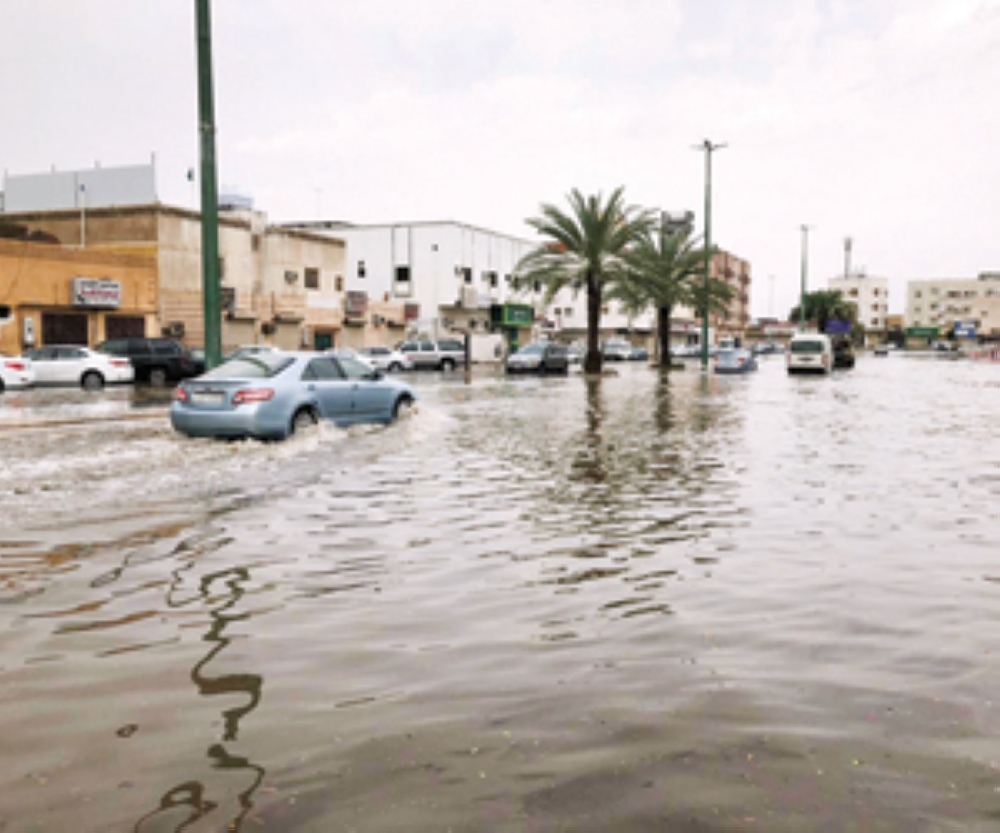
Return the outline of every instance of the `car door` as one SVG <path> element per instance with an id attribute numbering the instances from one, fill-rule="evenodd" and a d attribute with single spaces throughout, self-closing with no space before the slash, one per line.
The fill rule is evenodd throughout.
<path id="1" fill-rule="evenodd" d="M 78 384 L 87 368 L 88 356 L 84 351 L 78 348 L 70 347 L 58 347 L 56 351 L 54 366 L 59 384 Z"/>
<path id="2" fill-rule="evenodd" d="M 351 382 L 345 378 L 336 359 L 325 355 L 311 359 L 303 370 L 302 379 L 306 392 L 314 397 L 322 418 L 340 424 L 346 424 L 351 421 L 353 406 L 353 394 Z"/>
<path id="3" fill-rule="evenodd" d="M 58 372 L 55 347 L 43 347 L 30 350 L 24 352 L 24 356 L 31 360 L 36 374 L 36 384 L 41 385 L 58 383 Z"/>
<path id="4" fill-rule="evenodd" d="M 341 371 L 349 382 L 352 396 L 351 422 L 369 422 L 386 418 L 391 412 L 390 400 L 392 392 L 383 385 L 369 367 L 354 359 L 340 356 L 337 360 Z"/>

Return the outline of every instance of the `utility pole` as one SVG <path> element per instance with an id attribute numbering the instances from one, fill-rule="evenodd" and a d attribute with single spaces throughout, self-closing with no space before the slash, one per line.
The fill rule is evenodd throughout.
<path id="1" fill-rule="evenodd" d="M 202 268 L 203 314 L 205 337 L 205 357 L 207 370 L 217 366 L 221 360 L 221 297 L 219 273 L 218 220 L 218 204 L 216 170 L 214 106 L 211 51 L 210 0 L 195 0 L 196 5 L 201 188 Z"/>
<path id="2" fill-rule="evenodd" d="M 848 236 L 844 238 L 845 260 L 844 275 L 845 279 L 850 277 L 850 263 L 852 244 L 852 238 Z"/>
<path id="3" fill-rule="evenodd" d="M 699 145 L 694 148 L 705 152 L 705 231 L 704 240 L 705 260 L 703 285 L 701 347 L 701 365 L 703 370 L 707 370 L 709 354 L 708 340 L 709 296 L 711 256 L 711 157 L 714 150 L 726 148 L 726 144 L 713 144 L 707 138 Z"/>
<path id="4" fill-rule="evenodd" d="M 808 256 L 807 252 L 808 244 L 808 234 L 810 226 L 801 224 L 802 240 L 801 269 L 800 313 L 800 331 L 805 331 L 806 326 L 805 309 L 805 302 L 807 282 L 807 264 Z"/>

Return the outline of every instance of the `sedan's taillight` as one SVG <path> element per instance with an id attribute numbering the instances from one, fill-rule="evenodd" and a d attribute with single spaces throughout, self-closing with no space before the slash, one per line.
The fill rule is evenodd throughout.
<path id="1" fill-rule="evenodd" d="M 268 401 L 274 397 L 274 389 L 244 389 L 236 392 L 232 399 L 232 405 L 237 406 L 243 404 L 257 403 Z"/>
<path id="2" fill-rule="evenodd" d="M 174 400 L 183 403 L 187 403 L 189 400 L 189 396 L 186 390 L 181 386 L 179 386 L 174 390 L 173 397 Z"/>
<path id="3" fill-rule="evenodd" d="M 109 361 L 112 366 L 119 367 L 128 367 L 131 363 L 129 359 L 125 358 L 111 358 Z"/>
<path id="4" fill-rule="evenodd" d="M 4 366 L 12 370 L 17 371 L 24 371 L 27 369 L 27 365 L 21 361 L 12 360 L 8 360 L 4 362 Z"/>

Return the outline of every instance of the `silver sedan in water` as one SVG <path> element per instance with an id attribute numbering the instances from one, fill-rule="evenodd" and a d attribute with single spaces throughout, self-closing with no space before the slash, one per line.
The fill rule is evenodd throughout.
<path id="1" fill-rule="evenodd" d="M 389 423 L 417 399 L 412 389 L 404 382 L 383 378 L 381 373 L 350 357 L 308 352 L 273 351 L 235 358 L 196 378 L 183 381 L 176 389 L 170 414 L 173 428 L 183 434 L 196 437 L 283 439 L 323 418 L 343 427 L 355 423 Z"/>

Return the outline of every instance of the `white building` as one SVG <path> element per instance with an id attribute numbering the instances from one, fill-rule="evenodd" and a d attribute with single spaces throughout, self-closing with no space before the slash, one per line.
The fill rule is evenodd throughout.
<path id="1" fill-rule="evenodd" d="M 586 294 L 562 290 L 545 309 L 541 305 L 543 294 L 541 286 L 517 292 L 510 284 L 517 262 L 540 243 L 454 221 L 413 222 L 365 225 L 323 221 L 287 224 L 292 228 L 328 234 L 344 241 L 347 246 L 346 291 L 366 294 L 369 299 L 398 300 L 406 302 L 409 333 L 438 338 L 454 332 L 505 332 L 509 341 L 520 343 L 546 337 L 569 341 L 581 340 L 586 331 Z M 652 330 L 652 312 L 631 320 L 610 302 L 602 316 L 602 337 L 628 333 L 649 334 Z"/>
<path id="2" fill-rule="evenodd" d="M 828 281 L 829 290 L 839 290 L 847 301 L 856 307 L 857 320 L 865 329 L 867 339 L 873 341 L 883 341 L 887 330 L 888 302 L 888 279 L 855 273 L 851 275 L 832 278 Z"/>
<path id="3" fill-rule="evenodd" d="M 983 273 L 976 279 L 938 279 L 916 280 L 908 282 L 905 324 L 907 329 L 918 329 L 929 334 L 934 330 L 943 335 L 948 333 L 958 324 L 972 325 L 971 329 L 976 335 L 991 338 L 1000 337 L 1000 273 Z"/>

